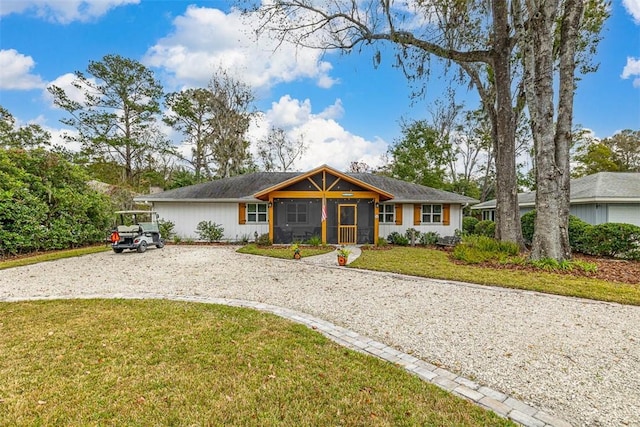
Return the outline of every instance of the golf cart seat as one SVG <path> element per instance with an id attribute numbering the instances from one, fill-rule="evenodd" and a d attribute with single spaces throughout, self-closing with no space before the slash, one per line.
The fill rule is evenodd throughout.
<path id="1" fill-rule="evenodd" d="M 129 226 L 123 225 L 119 225 L 117 228 L 118 233 L 122 234 L 125 233 L 138 233 L 140 228 L 138 224 Z"/>

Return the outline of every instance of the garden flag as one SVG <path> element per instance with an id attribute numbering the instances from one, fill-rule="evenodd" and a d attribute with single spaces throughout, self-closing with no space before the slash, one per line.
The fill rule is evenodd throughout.
<path id="1" fill-rule="evenodd" d="M 327 218 L 327 213 L 326 204 L 324 200 L 323 199 L 322 209 L 321 218 L 321 222 L 325 221 Z"/>

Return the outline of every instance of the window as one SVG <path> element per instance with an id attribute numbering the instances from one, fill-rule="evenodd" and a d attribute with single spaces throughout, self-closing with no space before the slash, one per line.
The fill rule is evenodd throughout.
<path id="1" fill-rule="evenodd" d="M 259 203 L 248 203 L 247 206 L 247 222 L 268 222 L 267 208 L 267 204 Z"/>
<path id="2" fill-rule="evenodd" d="M 421 218 L 421 223 L 442 223 L 442 205 L 422 205 Z"/>
<path id="3" fill-rule="evenodd" d="M 303 203 L 288 203 L 286 208 L 287 218 L 287 222 L 294 224 L 296 223 L 301 224 L 307 224 L 307 204 Z"/>
<path id="4" fill-rule="evenodd" d="M 484 220 L 488 220 L 495 221 L 495 210 L 485 210 L 483 211 L 482 212 L 482 219 Z"/>
<path id="5" fill-rule="evenodd" d="M 395 204 L 379 204 L 379 223 L 395 223 Z"/>

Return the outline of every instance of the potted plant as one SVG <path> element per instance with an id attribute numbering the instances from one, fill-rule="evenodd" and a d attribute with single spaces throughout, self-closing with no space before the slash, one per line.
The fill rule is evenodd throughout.
<path id="1" fill-rule="evenodd" d="M 341 266 L 345 266 L 347 263 L 348 257 L 351 252 L 350 250 L 345 248 L 346 247 L 341 247 L 337 249 L 338 264 Z"/>
<path id="2" fill-rule="evenodd" d="M 297 260 L 299 260 L 301 257 L 300 249 L 298 244 L 296 243 L 295 243 L 290 246 L 291 251 L 292 249 L 293 251 L 293 258 Z"/>

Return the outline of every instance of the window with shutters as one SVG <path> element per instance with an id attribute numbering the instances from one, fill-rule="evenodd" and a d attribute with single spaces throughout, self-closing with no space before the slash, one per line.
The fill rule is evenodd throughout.
<path id="1" fill-rule="evenodd" d="M 421 222 L 429 224 L 430 223 L 441 223 L 443 222 L 442 218 L 442 214 L 443 210 L 441 204 L 423 204 L 421 211 Z"/>
<path id="2" fill-rule="evenodd" d="M 248 203 L 246 206 L 247 218 L 247 222 L 255 223 L 264 222 L 268 222 L 267 208 L 267 204 L 263 203 Z"/>
<path id="3" fill-rule="evenodd" d="M 395 223 L 396 219 L 395 218 L 395 204 L 380 204 L 379 207 L 379 223 Z"/>

